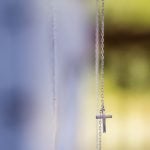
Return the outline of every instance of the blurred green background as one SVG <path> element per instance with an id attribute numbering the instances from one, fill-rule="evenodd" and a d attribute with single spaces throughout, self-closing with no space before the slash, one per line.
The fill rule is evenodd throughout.
<path id="1" fill-rule="evenodd" d="M 150 50 L 149 52 L 150 46 L 150 0 L 105 0 L 105 100 L 107 113 L 111 113 L 113 115 L 113 119 L 107 119 L 107 134 L 103 135 L 103 145 L 102 145 L 105 150 L 150 150 L 150 116 L 149 118 L 150 110 Z M 96 133 L 95 129 L 96 127 L 95 116 L 96 112 L 95 89 L 95 81 L 94 70 L 87 75 L 87 78 L 83 77 L 83 82 L 81 88 L 82 99 L 83 99 L 80 109 L 81 116 L 79 120 L 79 132 L 78 139 L 79 147 L 76 149 L 83 150 L 91 150 L 95 149 Z"/>

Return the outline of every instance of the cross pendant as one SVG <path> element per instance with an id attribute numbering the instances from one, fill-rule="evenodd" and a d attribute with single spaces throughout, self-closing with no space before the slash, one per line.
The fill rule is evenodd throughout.
<path id="1" fill-rule="evenodd" d="M 112 115 L 106 115 L 104 112 L 104 110 L 102 110 L 102 114 L 97 116 L 96 115 L 96 119 L 102 119 L 103 131 L 103 133 L 106 133 L 106 119 L 108 118 L 112 118 Z"/>

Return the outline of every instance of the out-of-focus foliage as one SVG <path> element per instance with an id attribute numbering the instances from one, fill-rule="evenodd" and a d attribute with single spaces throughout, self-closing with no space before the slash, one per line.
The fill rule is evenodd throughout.
<path id="1" fill-rule="evenodd" d="M 105 36 L 106 34 L 105 43 L 105 95 L 106 111 L 113 113 L 113 119 L 108 121 L 107 124 L 108 131 L 106 135 L 103 136 L 103 148 L 106 150 L 112 149 L 110 150 L 149 150 L 150 148 L 149 140 L 150 136 L 149 125 L 150 127 L 150 121 L 149 117 L 150 111 L 149 107 L 150 105 L 150 58 L 150 43 L 149 45 L 150 37 L 150 10 L 149 8 L 150 4 L 150 0 L 105 0 Z M 83 84 L 88 81 L 88 85 L 86 84 L 83 88 L 83 102 L 82 106 L 81 111 L 84 117 L 82 122 L 81 130 L 84 134 L 84 138 L 82 138 L 81 143 L 80 149 L 84 149 L 89 150 L 95 149 L 95 143 L 93 141 L 96 133 L 91 129 L 95 129 L 94 119 L 90 119 L 95 115 L 96 106 L 95 97 L 95 84 L 94 75 L 92 72 L 91 75 Z"/>
<path id="2" fill-rule="evenodd" d="M 150 15 L 150 11 L 149 7 L 150 5 L 150 1 L 148 0 L 120 0 L 114 0 L 108 1 L 106 0 L 105 3 L 106 16 L 108 20 L 108 23 L 112 23 L 111 22 L 116 25 L 122 25 L 135 29 L 139 29 L 137 28 L 141 27 L 145 29 L 149 29 L 150 23 L 150 18 L 149 20 Z"/>

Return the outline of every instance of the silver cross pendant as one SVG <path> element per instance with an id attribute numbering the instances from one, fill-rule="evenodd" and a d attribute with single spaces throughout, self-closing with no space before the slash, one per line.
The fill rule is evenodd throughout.
<path id="1" fill-rule="evenodd" d="M 103 108 L 101 111 L 102 113 L 100 115 L 96 116 L 96 119 L 102 119 L 103 131 L 103 133 L 106 133 L 106 119 L 108 118 L 112 118 L 112 115 L 107 115 L 105 114 L 105 110 Z"/>

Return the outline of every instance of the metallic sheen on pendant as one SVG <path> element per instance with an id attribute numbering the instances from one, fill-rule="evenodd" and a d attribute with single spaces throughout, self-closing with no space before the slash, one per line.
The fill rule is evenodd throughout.
<path id="1" fill-rule="evenodd" d="M 106 115 L 105 113 L 104 96 L 104 6 L 104 0 L 96 0 L 96 23 L 95 40 L 95 67 L 96 85 L 96 93 L 97 109 L 97 113 L 100 114 L 96 116 L 97 122 L 97 144 L 96 148 L 97 150 L 101 150 L 102 148 L 102 135 L 101 131 L 103 126 L 103 133 L 106 133 L 106 119 L 108 118 L 112 118 L 112 115 Z"/>
<path id="2" fill-rule="evenodd" d="M 103 127 L 103 133 L 106 133 L 106 119 L 108 118 L 112 118 L 112 115 L 107 115 L 105 114 L 105 110 L 101 110 L 102 112 L 100 115 L 96 116 L 96 119 L 102 119 Z"/>

